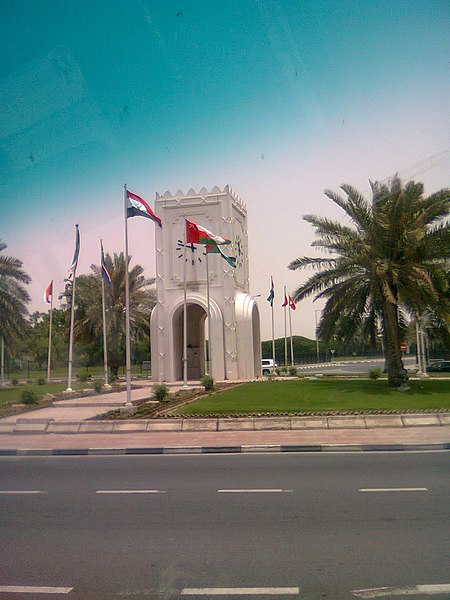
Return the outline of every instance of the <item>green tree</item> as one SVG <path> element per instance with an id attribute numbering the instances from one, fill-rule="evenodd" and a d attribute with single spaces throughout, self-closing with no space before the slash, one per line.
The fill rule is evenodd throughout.
<path id="1" fill-rule="evenodd" d="M 119 367 L 124 364 L 125 336 L 125 258 L 123 253 L 115 253 L 112 258 L 109 254 L 105 255 L 106 266 L 111 277 L 111 285 L 105 285 L 105 297 L 108 349 L 108 360 L 112 376 L 117 377 Z M 94 351 L 102 353 L 102 330 L 101 267 L 97 265 L 91 265 L 91 273 L 77 278 L 76 287 L 76 333 L 77 339 L 85 343 L 91 343 Z M 130 308 L 130 324 L 133 338 L 140 339 L 144 336 L 149 340 L 149 323 L 151 311 L 155 303 L 154 279 L 145 278 L 141 265 L 134 265 L 129 272 Z"/>
<path id="2" fill-rule="evenodd" d="M 49 312 L 34 312 L 29 317 L 27 333 L 21 344 L 21 351 L 35 361 L 39 369 L 46 365 L 48 357 L 49 329 Z M 70 315 L 67 309 L 54 309 L 52 319 L 52 365 L 66 366 L 67 357 L 67 344 L 69 329 L 69 323 Z"/>
<path id="3" fill-rule="evenodd" d="M 402 322 L 406 313 L 429 312 L 442 324 L 448 321 L 448 260 L 450 253 L 449 224 L 446 220 L 449 212 L 449 189 L 444 189 L 425 199 L 422 183 L 411 182 L 404 185 L 397 176 L 387 184 L 371 183 L 372 199 L 368 200 L 349 184 L 340 186 L 346 197 L 326 189 L 325 194 L 345 212 L 350 221 L 350 226 L 323 217 L 308 215 L 303 218 L 315 227 L 317 238 L 312 245 L 328 253 L 330 257 L 303 257 L 292 261 L 288 267 L 292 270 L 312 267 L 318 271 L 298 288 L 294 295 L 296 302 L 310 295 L 327 300 L 319 328 L 319 334 L 325 341 L 335 335 L 348 339 L 362 329 L 370 336 L 376 335 L 376 327 L 380 324 L 384 340 L 389 385 L 399 386 L 407 380 L 400 349 Z"/>
<path id="4" fill-rule="evenodd" d="M 18 340 L 26 328 L 27 308 L 30 298 L 28 293 L 23 284 L 28 285 L 31 281 L 31 277 L 22 269 L 23 263 L 18 259 L 2 254 L 7 247 L 0 239 L 0 336 L 4 342 L 10 349 L 14 348 Z"/>

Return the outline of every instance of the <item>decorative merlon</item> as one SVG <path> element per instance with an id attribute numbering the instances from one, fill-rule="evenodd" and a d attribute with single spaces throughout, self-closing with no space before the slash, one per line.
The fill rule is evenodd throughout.
<path id="1" fill-rule="evenodd" d="M 242 211 L 246 212 L 246 204 L 231 187 L 227 184 L 222 191 L 219 187 L 215 186 L 209 191 L 205 187 L 201 188 L 199 192 L 197 192 L 192 188 L 190 188 L 186 195 L 180 188 L 174 195 L 168 190 L 162 194 L 156 193 L 156 200 L 165 199 L 172 199 L 178 201 L 185 198 L 199 198 L 204 200 L 209 197 L 229 194 L 233 200 L 233 203 Z"/>

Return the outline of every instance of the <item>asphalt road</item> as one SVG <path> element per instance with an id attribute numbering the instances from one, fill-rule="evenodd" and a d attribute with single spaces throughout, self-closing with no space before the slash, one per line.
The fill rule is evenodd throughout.
<path id="1" fill-rule="evenodd" d="M 450 570 L 448 564 L 449 486 L 448 471 L 450 456 L 448 452 L 384 453 L 367 454 L 217 455 L 180 456 L 0 458 L 0 599 L 37 599 L 51 597 L 105 600 L 133 598 L 270 598 L 335 599 L 388 596 L 385 588 L 393 588 L 393 597 L 406 589 L 427 592 L 413 597 L 450 598 Z"/>
<path id="2" fill-rule="evenodd" d="M 311 373 L 344 374 L 350 374 L 354 373 L 359 375 L 368 373 L 370 369 L 375 368 L 384 369 L 385 360 L 382 358 L 378 359 L 370 359 L 370 362 L 360 361 L 341 361 L 337 359 L 327 363 L 305 365 L 301 365 L 301 372 L 305 374 Z M 411 369 L 416 365 L 416 361 L 415 357 L 405 357 L 403 360 L 404 368 Z"/>

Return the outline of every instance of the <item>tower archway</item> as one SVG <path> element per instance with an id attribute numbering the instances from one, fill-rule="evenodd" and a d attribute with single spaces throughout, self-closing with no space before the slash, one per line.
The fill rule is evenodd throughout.
<path id="1" fill-rule="evenodd" d="M 206 346 L 206 329 L 205 325 L 207 316 L 206 310 L 198 304 L 192 302 L 187 304 L 187 376 L 188 380 L 199 380 L 206 372 L 206 358 L 205 354 Z M 184 306 L 182 305 L 174 312 L 173 319 L 173 343 L 174 351 L 173 355 L 174 361 L 173 368 L 175 372 L 175 377 L 178 381 L 183 379 L 183 336 Z"/>

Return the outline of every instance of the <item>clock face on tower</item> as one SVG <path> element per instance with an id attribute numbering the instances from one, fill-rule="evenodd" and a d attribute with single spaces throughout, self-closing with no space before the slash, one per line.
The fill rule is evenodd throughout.
<path id="1" fill-rule="evenodd" d="M 235 233 L 233 245 L 233 253 L 236 258 L 236 280 L 238 284 L 244 285 L 245 273 L 245 256 L 246 252 L 245 243 L 246 238 L 243 224 L 240 221 L 236 220 L 235 227 Z"/>
<path id="2" fill-rule="evenodd" d="M 238 234 L 235 239 L 235 248 L 236 264 L 236 268 L 240 268 L 243 266 L 244 254 L 243 246 L 243 242 L 239 234 Z"/>
<path id="3" fill-rule="evenodd" d="M 186 249 L 186 262 L 190 262 L 193 267 L 197 261 L 200 263 L 204 262 L 206 256 L 205 245 L 197 245 L 192 243 L 188 243 L 184 244 L 183 240 L 178 239 L 176 249 L 177 255 L 179 259 L 183 259 L 184 255 L 185 247 Z"/>

